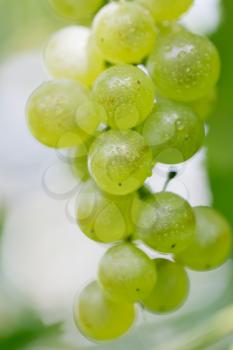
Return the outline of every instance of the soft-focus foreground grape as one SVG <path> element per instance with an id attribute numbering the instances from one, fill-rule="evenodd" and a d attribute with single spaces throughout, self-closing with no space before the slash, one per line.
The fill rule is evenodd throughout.
<path id="1" fill-rule="evenodd" d="M 118 65 L 120 66 L 115 66 L 102 73 L 96 81 L 93 88 L 93 94 L 96 101 L 104 107 L 108 118 L 108 123 L 112 128 L 121 129 L 130 129 L 143 122 L 150 112 L 152 110 L 155 92 L 153 84 L 150 78 L 139 68 L 129 65 Z"/>
<path id="2" fill-rule="evenodd" d="M 189 291 L 189 281 L 188 276 L 184 268 L 180 264 L 164 259 L 155 259 L 154 262 L 157 273 L 157 282 L 149 296 L 141 302 L 148 311 L 156 313 L 165 313 L 173 311 L 180 307 L 186 299 Z"/>
<path id="3" fill-rule="evenodd" d="M 193 34 L 183 30 L 177 33 L 173 33 L 162 38 L 156 46 L 154 51 L 148 59 L 147 68 L 161 94 L 169 98 L 180 101 L 190 101 L 198 99 L 206 95 L 218 80 L 220 68 L 220 62 L 218 53 L 215 47 L 207 38 Z"/>
<path id="4" fill-rule="evenodd" d="M 93 26 L 94 35 L 98 46 L 102 53 L 104 58 L 109 61 L 115 63 L 119 62 L 126 63 L 138 63 L 152 51 L 156 38 L 156 31 L 153 19 L 148 12 L 138 5 L 134 3 L 120 1 L 109 4 L 102 8 L 95 18 Z"/>
<path id="5" fill-rule="evenodd" d="M 102 111 L 90 98 L 89 93 L 86 89 L 76 82 L 60 80 L 62 81 L 52 81 L 44 83 L 36 90 L 32 93 L 27 105 L 27 117 L 29 128 L 36 139 L 45 145 L 56 148 L 70 147 L 78 145 L 89 138 L 96 130 L 101 121 L 102 115 Z"/>
<path id="6" fill-rule="evenodd" d="M 151 175 L 152 167 L 152 154 L 150 148 L 146 144 L 144 139 L 140 134 L 135 131 L 116 131 L 110 130 L 99 136 L 92 145 L 89 154 L 88 162 L 90 172 L 99 187 L 103 190 L 111 194 L 118 195 L 124 195 L 132 192 L 142 186 L 146 178 Z"/>
<path id="7" fill-rule="evenodd" d="M 178 260 L 183 264 L 194 270 L 207 270 L 216 268 L 225 262 L 228 258 L 230 254 L 232 241 L 232 234 L 231 229 L 228 223 L 222 215 L 212 208 L 199 206 L 194 208 L 196 220 L 196 229 L 193 241 L 187 249 L 177 255 Z"/>
<path id="8" fill-rule="evenodd" d="M 51 75 L 56 78 L 61 78 L 75 80 L 79 81 L 85 85 L 90 86 L 99 74 L 104 70 L 105 66 L 103 59 L 91 36 L 91 30 L 85 27 L 79 26 L 70 26 L 55 33 L 50 39 L 45 49 L 44 56 L 45 63 L 48 70 Z"/>
<path id="9" fill-rule="evenodd" d="M 131 209 L 134 201 L 137 196 L 136 192 L 125 196 L 112 196 L 105 193 L 100 190 L 91 179 L 82 185 L 82 188 L 77 198 L 77 221 L 82 231 L 90 238 L 97 241 L 107 243 L 115 242 L 126 238 L 134 232 L 134 226 L 131 217 Z"/>
<path id="10" fill-rule="evenodd" d="M 188 202 L 176 194 L 168 192 L 160 192 L 135 203 L 133 210 L 133 219 L 135 221 L 138 237 L 150 247 L 158 251 L 165 253 L 173 253 L 182 251 L 189 246 L 193 238 L 195 230 L 195 219 L 193 211 Z"/>
<path id="11" fill-rule="evenodd" d="M 218 96 L 217 88 L 215 87 L 208 92 L 208 94 L 201 98 L 197 100 L 190 102 L 190 105 L 203 122 L 205 122 L 210 116 L 213 112 L 217 102 Z"/>
<path id="12" fill-rule="evenodd" d="M 118 302 L 135 302 L 146 298 L 150 293 L 156 282 L 157 277 L 156 270 L 153 263 L 146 254 L 132 244 L 128 243 L 123 243 L 109 249 L 105 254 L 102 259 L 99 266 L 99 280 L 104 290 L 110 298 Z"/>
<path id="13" fill-rule="evenodd" d="M 146 141 L 146 143 L 152 147 L 154 157 L 158 162 L 172 164 L 183 162 L 190 158 L 199 150 L 203 143 L 205 134 L 204 130 L 204 126 L 202 122 L 189 106 L 174 102 L 165 100 L 161 100 L 154 108 L 152 112 L 145 122 L 142 129 L 142 134 Z"/>
<path id="14" fill-rule="evenodd" d="M 97 341 L 112 340 L 126 333 L 132 326 L 135 320 L 136 314 L 135 308 L 133 304 L 121 303 L 123 304 L 113 302 L 112 300 L 108 299 L 99 286 L 97 282 L 94 281 L 88 285 L 81 293 L 75 302 L 74 309 L 74 319 L 77 326 L 85 336 Z"/>
<path id="15" fill-rule="evenodd" d="M 160 21 L 173 20 L 178 18 L 179 17 L 189 9 L 193 2 L 193 0 L 135 0 L 135 1 L 149 10 L 153 17 L 156 21 Z"/>
<path id="16" fill-rule="evenodd" d="M 91 20 L 93 16 L 98 10 L 102 5 L 104 1 L 102 0 L 49 0 L 52 6 L 57 12 L 59 14 L 62 16 L 66 17 L 71 20 L 76 21 L 80 23 L 87 23 Z"/>

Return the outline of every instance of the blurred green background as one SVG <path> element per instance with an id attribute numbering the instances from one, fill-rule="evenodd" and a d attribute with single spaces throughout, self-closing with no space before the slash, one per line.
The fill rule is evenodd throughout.
<path id="1" fill-rule="evenodd" d="M 108 344 L 93 344 L 80 340 L 81 336 L 73 330 L 71 314 L 65 320 L 61 317 L 43 317 L 43 311 L 39 312 L 32 302 L 27 300 L 8 279 L 7 274 L 0 265 L 0 350 L 7 350 L 25 349 L 32 350 L 64 349 L 69 350 L 78 349 L 145 350 L 206 350 L 210 349 L 229 350 L 233 341 L 233 309 L 228 305 L 233 304 L 233 271 L 232 266 L 230 262 L 227 267 L 196 279 L 195 274 L 191 275 L 193 283 L 197 283 L 196 288 L 198 294 L 198 283 L 203 283 L 206 278 L 205 293 L 194 300 L 183 312 L 177 313 L 170 317 L 158 318 L 154 319 L 147 315 L 141 314 L 141 320 L 132 332 L 121 340 Z M 215 112 L 211 117 L 208 124 L 207 153 L 205 164 L 208 174 L 213 201 L 213 205 L 223 213 L 233 225 L 232 199 L 233 195 L 233 21 L 233 0 L 220 0 L 221 20 L 215 31 L 210 35 L 219 50 L 222 62 L 222 73 L 219 85 L 219 97 Z M 39 52 L 50 34 L 60 27 L 70 24 L 56 16 L 49 6 L 47 0 L 0 0 L 0 65 L 4 64 L 21 53 L 34 51 Z M 11 210 L 11 201 L 2 201 L 0 191 L 0 226 L 1 238 L 4 242 L 4 223 L 7 219 L 8 205 Z M 217 297 L 207 303 L 208 298 L 212 298 L 213 289 L 218 289 Z M 26 69 L 21 75 L 22 79 L 28 74 Z M 0 128 L 0 135 L 9 131 Z M 223 273 L 223 279 L 217 277 Z M 218 314 L 224 308 L 223 315 Z M 4 116 L 0 115 L 0 123 Z M 3 255 L 4 243 L 1 251 Z"/>

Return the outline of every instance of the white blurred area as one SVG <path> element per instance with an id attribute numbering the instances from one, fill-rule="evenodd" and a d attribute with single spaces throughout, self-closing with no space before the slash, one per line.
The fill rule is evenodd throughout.
<path id="1" fill-rule="evenodd" d="M 68 195 L 62 200 L 52 198 L 43 190 L 42 179 L 44 173 L 51 165 L 55 164 L 58 170 L 54 181 L 61 186 L 60 192 L 69 192 L 72 188 L 74 179 L 59 169 L 59 159 L 57 153 L 37 143 L 30 134 L 27 128 L 24 111 L 27 98 L 33 90 L 44 80 L 48 79 L 44 70 L 42 60 L 38 52 L 26 52 L 10 58 L 0 66 L 0 201 L 5 201 L 9 209 L 4 234 L 1 268 L 7 279 L 19 294 L 34 305 L 44 319 L 50 321 L 67 319 L 68 324 L 72 324 L 71 314 L 72 310 L 73 296 L 86 282 L 95 277 L 98 261 L 106 248 L 87 239 L 71 221 L 67 213 L 67 208 L 72 200 L 72 195 Z M 207 176 L 203 164 L 205 160 L 205 151 L 203 150 L 180 170 L 180 176 L 169 184 L 169 190 L 175 191 L 189 200 L 192 205 L 203 205 L 211 202 Z M 213 303 L 222 290 L 218 287 L 225 285 L 229 267 L 226 265 L 219 270 L 208 273 L 192 273 L 191 293 L 187 304 L 183 309 L 196 308 L 197 301 L 201 309 L 203 303 Z M 188 27 L 197 32 L 208 33 L 212 31 L 219 22 L 219 0 L 197 0 L 196 4 L 190 12 L 183 20 Z M 161 190 L 165 180 L 166 168 L 159 166 L 150 182 L 156 190 Z M 81 334 L 76 336 L 81 341 Z"/>

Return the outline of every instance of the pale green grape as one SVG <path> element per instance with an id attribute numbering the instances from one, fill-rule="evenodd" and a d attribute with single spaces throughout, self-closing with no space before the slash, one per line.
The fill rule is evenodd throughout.
<path id="1" fill-rule="evenodd" d="M 215 87 L 211 89 L 208 94 L 203 97 L 202 98 L 191 102 L 190 105 L 202 121 L 206 121 L 210 116 L 213 112 L 216 106 L 218 95 L 217 88 Z"/>
<path id="2" fill-rule="evenodd" d="M 164 259 L 155 259 L 154 262 L 157 273 L 157 281 L 150 295 L 145 299 L 142 302 L 144 306 L 148 311 L 156 313 L 165 313 L 173 311 L 182 306 L 187 297 L 189 290 L 189 279 L 187 274 L 184 268 L 178 263 L 174 262 Z"/>
<path id="3" fill-rule="evenodd" d="M 194 239 L 188 248 L 177 255 L 177 259 L 183 264 L 194 270 L 207 270 L 216 268 L 224 263 L 230 255 L 232 242 L 232 232 L 228 223 L 224 217 L 214 209 L 207 207 L 202 206 L 194 208 L 197 224 Z"/>
<path id="4" fill-rule="evenodd" d="M 96 101 L 104 107 L 108 118 L 108 123 L 112 128 L 124 130 L 132 128 L 143 122 L 150 112 L 152 110 L 154 98 L 154 87 L 150 78 L 139 68 L 129 65 L 121 65 L 117 66 L 113 66 L 100 75 L 93 86 L 93 95 Z"/>
<path id="5" fill-rule="evenodd" d="M 130 243 L 123 243 L 109 249 L 105 254 L 102 259 L 99 266 L 99 274 L 98 274 L 101 285 L 108 296 L 112 299 L 118 302 L 135 302 L 144 299 L 149 295 L 156 282 L 157 277 L 155 268 L 152 260 L 142 251 Z"/>
<path id="6" fill-rule="evenodd" d="M 106 68 L 102 57 L 92 38 L 90 29 L 80 26 L 70 26 L 55 33 L 50 39 L 44 51 L 44 60 L 49 73 L 54 77 L 67 79 L 76 80 L 87 86 L 90 86 L 100 73 Z"/>
<path id="7" fill-rule="evenodd" d="M 91 101 L 89 93 L 85 88 L 78 83 L 73 81 L 58 80 L 44 83 L 37 89 L 32 94 L 27 104 L 27 119 L 30 130 L 36 139 L 47 146 L 57 148 L 62 148 L 75 146 L 80 144 L 94 134 L 102 119 L 104 119 L 103 110 L 96 103 Z"/>
<path id="8" fill-rule="evenodd" d="M 98 46 L 106 60 L 116 63 L 138 63 L 152 51 L 156 37 L 156 31 L 153 19 L 147 11 L 137 4 L 126 2 L 114 2 L 107 5 L 101 9 L 95 18 L 93 26 L 94 35 Z"/>
<path id="9" fill-rule="evenodd" d="M 142 201 L 134 202 L 134 206 L 132 210 L 132 216 L 137 228 L 137 237 L 150 247 L 158 251 L 165 253 L 172 253 L 179 252 L 187 248 L 194 236 L 195 228 L 195 217 L 192 209 L 188 202 L 176 194 L 168 192 L 160 192 L 148 197 Z"/>
<path id="10" fill-rule="evenodd" d="M 79 330 L 87 337 L 97 341 L 101 341 L 112 340 L 121 336 L 127 332 L 133 325 L 136 318 L 136 311 L 134 305 L 125 303 L 122 304 L 116 303 L 106 297 L 96 281 L 94 281 L 85 287 L 84 289 L 75 301 L 74 310 L 74 321 Z"/>
<path id="11" fill-rule="evenodd" d="M 205 134 L 203 123 L 190 107 L 186 105 L 162 99 L 157 104 L 150 115 L 146 120 L 142 128 L 142 132 L 147 144 L 151 146 L 156 161 L 163 163 L 174 164 L 184 162 L 190 158 L 199 150 L 203 143 Z"/>
<path id="12" fill-rule="evenodd" d="M 160 21 L 173 20 L 178 18 L 179 17 L 189 9 L 193 3 L 193 0 L 135 0 L 135 1 L 149 10 L 153 17 L 156 21 Z"/>
<path id="13" fill-rule="evenodd" d="M 83 144 L 76 148 L 71 150 L 71 161 L 70 161 L 73 174 L 77 177 L 77 179 L 82 181 L 86 181 L 90 178 L 89 174 L 87 161 L 88 153 L 88 143 L 83 143 Z"/>
<path id="14" fill-rule="evenodd" d="M 134 232 L 134 225 L 131 218 L 131 210 L 133 202 L 137 196 L 136 192 L 125 196 L 113 196 L 101 191 L 92 180 L 88 180 L 83 186 L 78 196 L 76 205 L 77 209 L 77 221 L 83 233 L 87 235 L 90 238 L 99 242 L 108 243 L 119 241 L 125 239 Z"/>
<path id="15" fill-rule="evenodd" d="M 150 149 L 146 144 L 144 139 L 140 134 L 135 131 L 116 131 L 110 130 L 97 137 L 90 149 L 88 160 L 89 169 L 92 176 L 100 188 L 108 193 L 116 195 L 125 195 L 134 191 L 143 185 L 146 178 L 151 175 L 152 169 L 152 154 Z"/>
<path id="16" fill-rule="evenodd" d="M 169 98 L 180 101 L 191 101 L 196 100 L 206 95 L 215 84 L 218 79 L 220 71 L 220 61 L 218 53 L 215 47 L 208 38 L 200 36 L 182 30 L 179 32 L 170 34 L 162 37 L 159 41 L 154 51 L 148 59 L 147 68 L 161 94 Z"/>
<path id="17" fill-rule="evenodd" d="M 58 14 L 72 20 L 78 21 L 80 23 L 87 23 L 91 20 L 94 15 L 102 5 L 103 4 L 103 0 L 49 0 L 49 1 L 54 9 L 56 10 Z"/>

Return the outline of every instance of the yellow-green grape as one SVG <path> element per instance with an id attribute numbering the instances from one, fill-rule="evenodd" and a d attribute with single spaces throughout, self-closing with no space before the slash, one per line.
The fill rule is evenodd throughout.
<path id="1" fill-rule="evenodd" d="M 49 0 L 50 3 L 54 9 L 58 14 L 71 20 L 74 21 L 85 24 L 89 22 L 95 14 L 103 4 L 103 0 L 53 0 Z"/>
<path id="2" fill-rule="evenodd" d="M 193 101 L 205 96 L 216 83 L 218 79 L 220 71 L 220 61 L 218 52 L 213 44 L 208 38 L 197 35 L 182 30 L 179 32 L 170 34 L 162 37 L 159 41 L 154 51 L 150 56 L 147 63 L 148 70 L 154 81 L 159 92 L 166 97 L 180 101 Z"/>
<path id="3" fill-rule="evenodd" d="M 106 243 L 111 243 L 125 239 L 133 233 L 135 228 L 131 217 L 131 210 L 133 203 L 137 196 L 136 192 L 125 196 L 113 196 L 101 191 L 92 180 L 88 180 L 83 186 L 78 196 L 76 205 L 77 209 L 77 221 L 82 232 L 90 238 L 99 242 Z"/>
<path id="4" fill-rule="evenodd" d="M 224 217 L 214 209 L 207 207 L 202 206 L 193 208 L 195 215 L 197 224 L 194 239 L 188 248 L 177 255 L 177 259 L 183 264 L 194 270 L 202 271 L 216 268 L 223 264 L 228 259 L 230 255 L 232 243 L 232 232 L 228 223 Z"/>
<path id="5" fill-rule="evenodd" d="M 189 106 L 175 102 L 169 101 L 162 99 L 157 104 L 150 115 L 146 120 L 142 128 L 142 132 L 147 144 L 151 146 L 156 161 L 169 164 L 174 164 L 184 162 L 190 158 L 199 150 L 203 143 L 205 134 L 204 125 L 200 119 Z"/>
<path id="6" fill-rule="evenodd" d="M 107 295 L 113 300 L 119 302 L 135 302 L 146 298 L 152 290 L 156 282 L 157 276 L 153 261 L 142 251 L 130 243 L 123 243 L 113 247 L 108 250 L 103 257 L 100 263 L 98 276 L 102 287 Z"/>
<path id="7" fill-rule="evenodd" d="M 166 313 L 174 311 L 182 306 L 188 295 L 189 289 L 189 279 L 187 273 L 182 265 L 176 262 L 174 262 L 164 259 L 155 259 L 154 262 L 157 273 L 157 281 L 150 295 L 146 299 L 142 300 L 143 306 L 149 311 L 155 313 Z"/>
<path id="8" fill-rule="evenodd" d="M 193 0 L 134 0 L 138 3 L 148 9 L 155 20 L 159 22 L 169 20 L 173 20 L 178 18 L 190 8 L 193 3 Z"/>
<path id="9" fill-rule="evenodd" d="M 190 104 L 193 109 L 203 122 L 207 121 L 208 119 L 214 111 L 214 109 L 215 109 L 218 97 L 217 88 L 215 87 L 211 89 L 208 94 L 200 99 L 191 102 Z"/>
<path id="10" fill-rule="evenodd" d="M 112 128 L 117 129 L 124 130 L 132 128 L 143 122 L 150 112 L 152 110 L 155 92 L 152 80 L 139 68 L 129 65 L 121 65 L 117 66 L 113 66 L 100 75 L 93 86 L 93 95 L 95 100 L 104 107 L 108 118 L 108 123 Z"/>
<path id="11" fill-rule="evenodd" d="M 192 209 L 188 202 L 176 194 L 168 192 L 160 192 L 144 199 L 146 200 L 135 201 L 132 213 L 133 219 L 136 225 L 137 237 L 150 247 L 160 252 L 167 253 L 174 253 L 179 252 L 187 248 L 190 244 L 194 236 L 195 230 L 195 217 Z"/>
<path id="12" fill-rule="evenodd" d="M 116 303 L 106 297 L 96 281 L 94 281 L 87 285 L 75 301 L 74 308 L 74 320 L 77 327 L 86 337 L 96 341 L 101 341 L 112 340 L 125 334 L 133 325 L 136 318 L 136 310 L 134 304 L 122 303 Z"/>
<path id="13" fill-rule="evenodd" d="M 114 2 L 107 5 L 101 9 L 95 18 L 93 26 L 94 35 L 98 46 L 106 60 L 116 63 L 140 63 L 153 49 L 156 38 L 156 31 L 153 19 L 147 11 L 137 4 L 121 1 L 123 2 Z"/>
<path id="14" fill-rule="evenodd" d="M 70 26 L 55 33 L 50 39 L 44 51 L 44 61 L 49 73 L 54 77 L 57 78 L 76 80 L 89 87 L 97 77 L 105 68 L 105 64 L 101 54 L 92 37 L 90 29 L 80 26 Z"/>
<path id="15" fill-rule="evenodd" d="M 130 130 L 126 131 L 120 131 L 110 130 L 97 137 L 90 149 L 88 160 L 89 171 L 99 187 L 105 192 L 116 195 L 126 195 L 136 190 L 143 185 L 146 178 L 151 175 L 153 165 L 152 160 L 152 154 L 150 148 L 146 144 L 144 139 L 140 134 L 135 131 Z"/>
<path id="16" fill-rule="evenodd" d="M 76 146 L 87 140 L 90 136 L 94 134 L 101 121 L 104 117 L 102 114 L 103 110 L 94 102 L 90 98 L 89 92 L 82 86 L 78 83 L 73 81 L 57 80 L 59 81 L 51 81 L 44 83 L 37 89 L 32 94 L 27 104 L 27 119 L 30 131 L 38 141 L 47 146 L 57 148 L 63 148 Z"/>
<path id="17" fill-rule="evenodd" d="M 88 155 L 88 147 L 86 143 L 85 143 L 83 144 L 71 151 L 72 152 L 71 159 L 70 164 L 71 162 L 71 168 L 73 173 L 77 178 L 78 180 L 86 182 L 90 177 L 88 169 L 87 159 Z"/>

